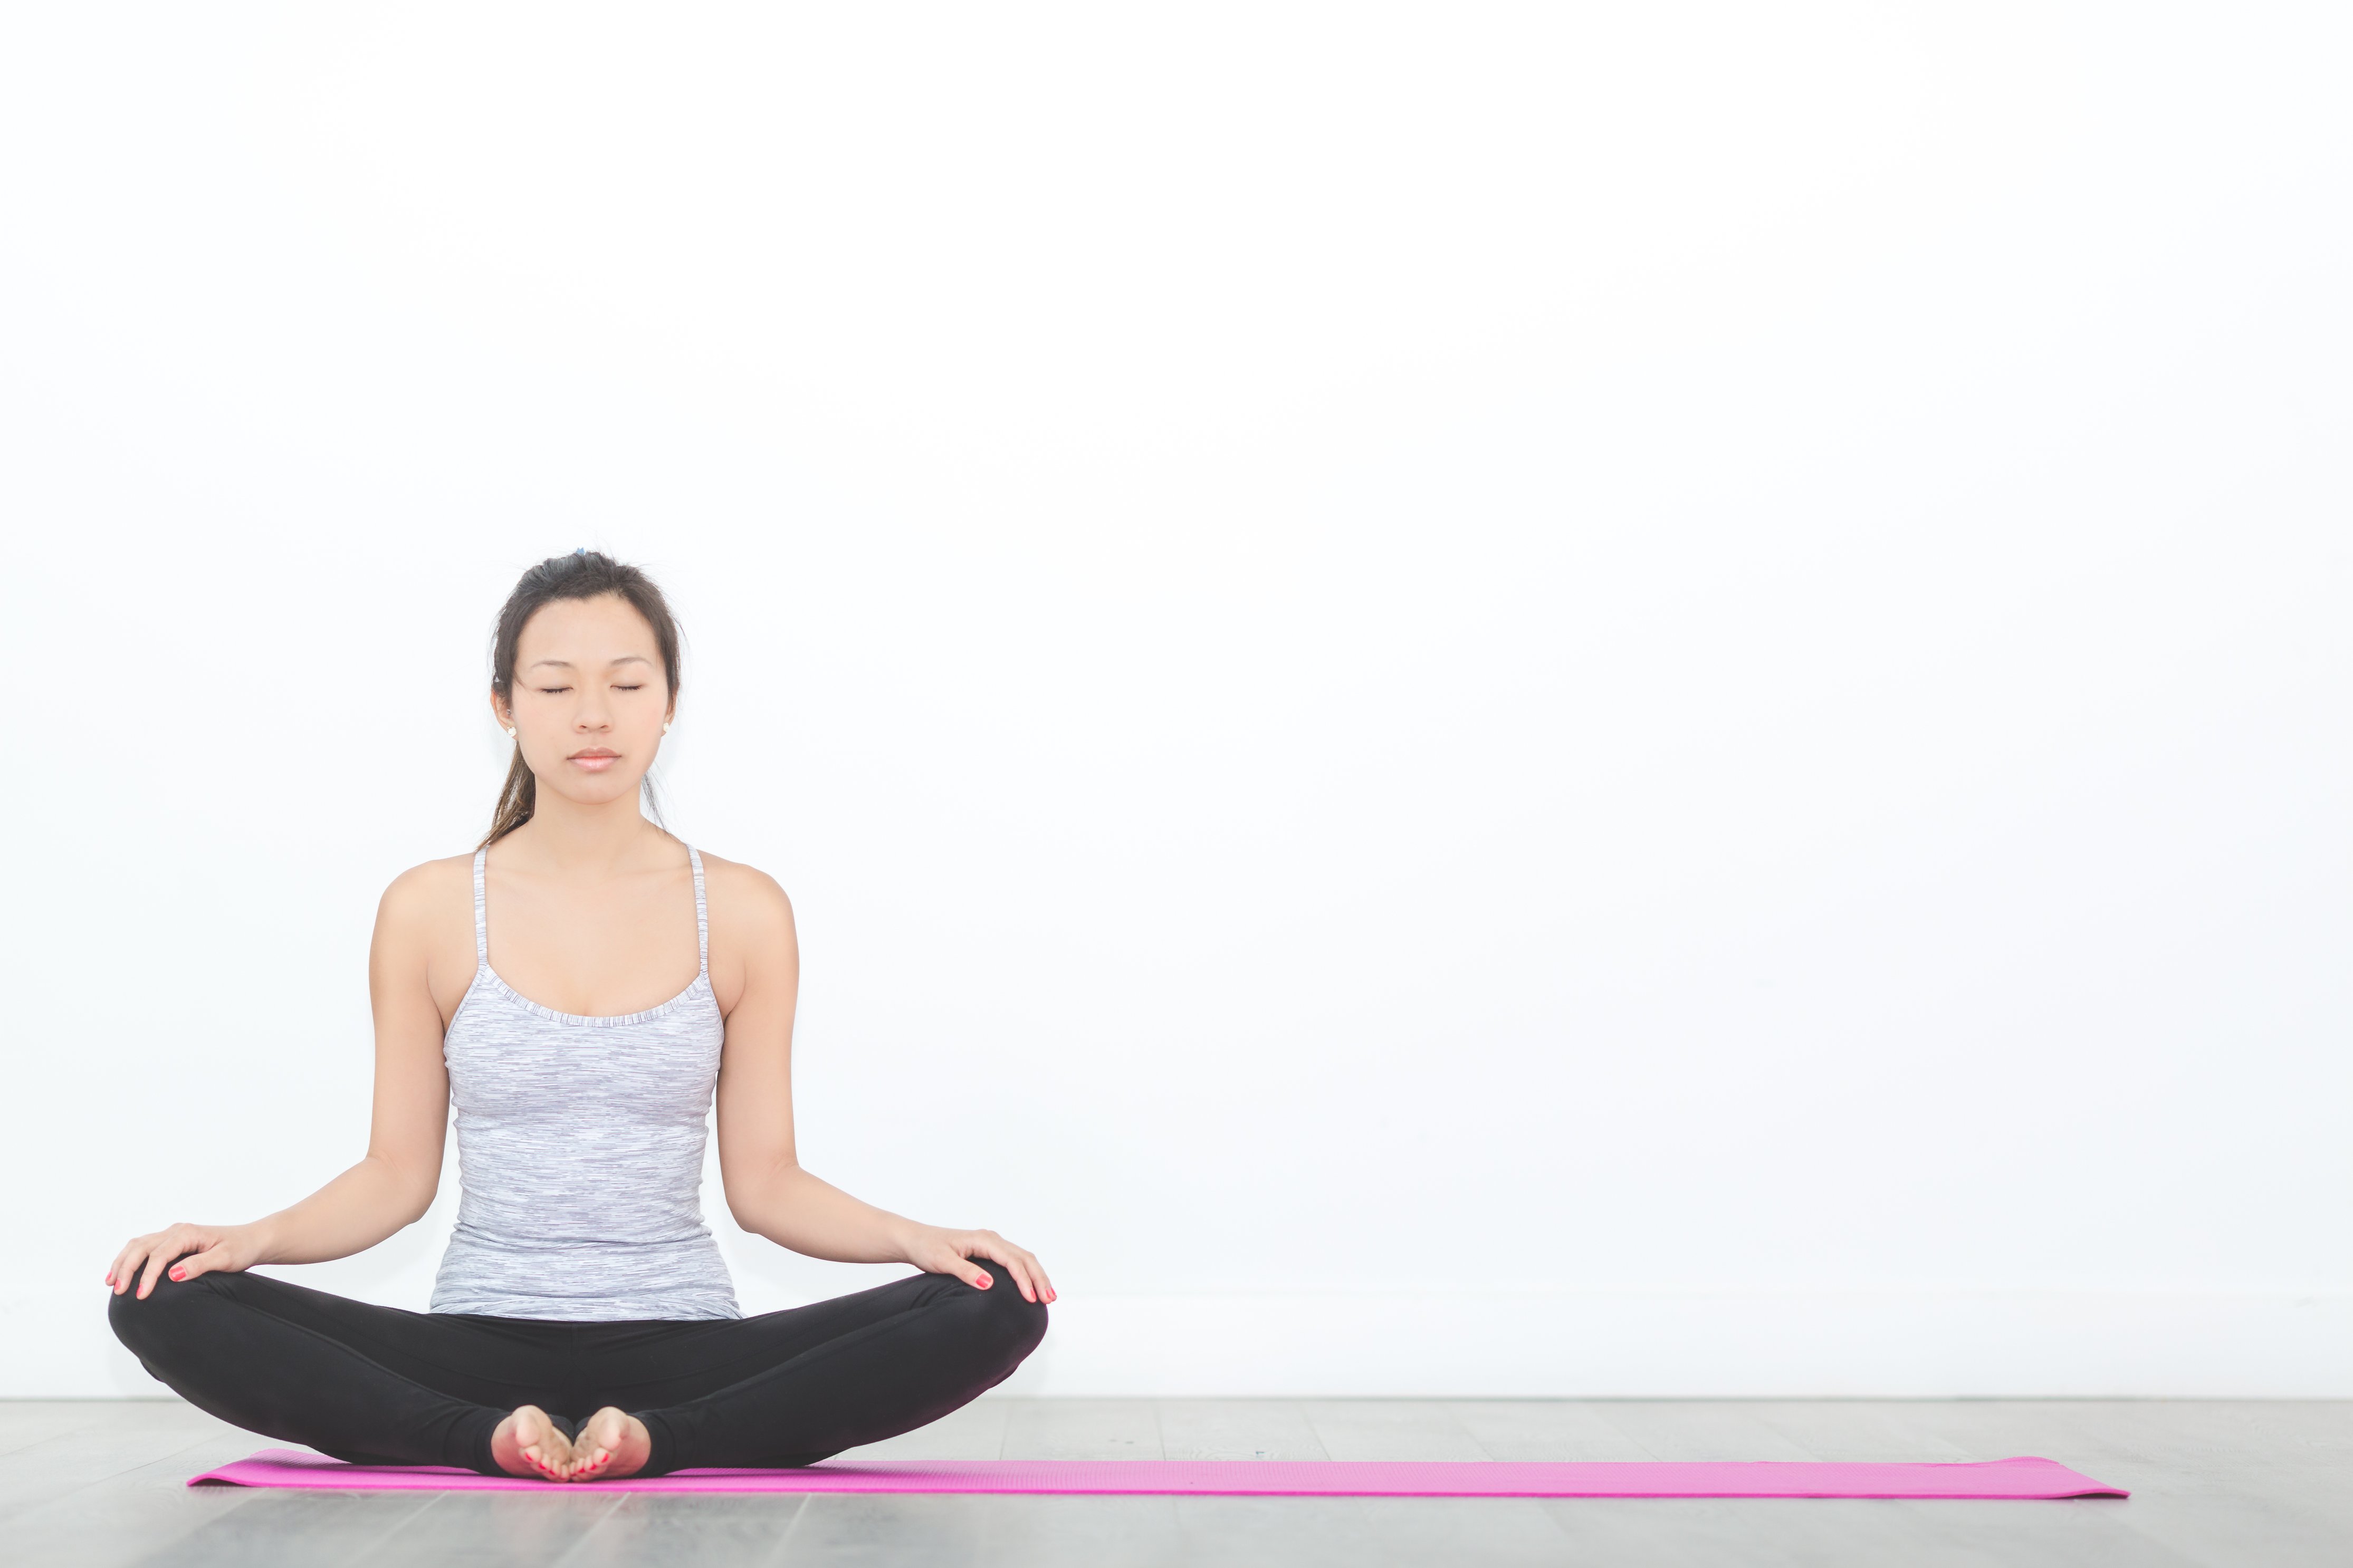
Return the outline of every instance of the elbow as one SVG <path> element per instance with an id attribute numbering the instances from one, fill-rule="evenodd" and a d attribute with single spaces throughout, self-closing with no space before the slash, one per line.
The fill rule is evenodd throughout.
<path id="1" fill-rule="evenodd" d="M 789 1178 L 799 1172 L 797 1163 L 786 1159 L 757 1173 L 739 1173 L 732 1177 L 723 1169 L 723 1184 L 728 1213 L 740 1228 L 754 1235 L 765 1235 L 779 1210 Z"/>
<path id="2" fill-rule="evenodd" d="M 411 1172 L 396 1165 L 393 1169 L 393 1200 L 389 1215 L 395 1220 L 394 1230 L 404 1228 L 422 1218 L 430 1207 L 438 1193 L 439 1173 L 438 1168 Z"/>
<path id="3" fill-rule="evenodd" d="M 436 1193 L 436 1187 L 428 1186 L 411 1197 L 411 1201 L 398 1212 L 396 1230 L 413 1225 L 422 1218 L 429 1209 Z"/>
<path id="4" fill-rule="evenodd" d="M 738 1196 L 731 1192 L 727 1197 L 727 1210 L 733 1221 L 740 1229 L 754 1235 L 761 1234 L 761 1205 Z"/>

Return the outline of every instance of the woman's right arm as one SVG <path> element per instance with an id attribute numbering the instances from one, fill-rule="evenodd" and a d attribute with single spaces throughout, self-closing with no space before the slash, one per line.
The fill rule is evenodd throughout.
<path id="1" fill-rule="evenodd" d="M 263 1264 L 321 1262 L 365 1250 L 422 1216 L 436 1195 L 449 1100 L 442 1052 L 443 1017 L 432 986 L 435 918 L 448 897 L 443 868 L 427 865 L 403 875 L 384 896 L 370 950 L 370 984 L 376 1044 L 371 1132 L 367 1155 L 315 1193 L 290 1207 L 248 1224 L 224 1226 L 182 1224 L 132 1240 L 122 1248 L 106 1277 L 114 1295 L 132 1289 L 143 1300 L 167 1265 L 174 1279 Z"/>

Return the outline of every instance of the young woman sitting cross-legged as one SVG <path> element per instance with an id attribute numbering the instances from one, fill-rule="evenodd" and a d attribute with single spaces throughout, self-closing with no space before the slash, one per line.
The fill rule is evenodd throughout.
<path id="1" fill-rule="evenodd" d="M 864 1205 L 797 1163 L 788 1061 L 798 970 L 792 910 L 778 885 L 755 869 L 697 853 L 640 815 L 640 784 L 676 710 L 679 635 L 659 591 L 637 569 L 581 551 L 529 571 L 501 614 L 493 652 L 492 709 L 517 748 L 491 832 L 476 853 L 416 867 L 384 895 L 370 957 L 377 1056 L 368 1154 L 301 1203 L 248 1225 L 177 1225 L 127 1243 L 108 1272 L 113 1330 L 156 1378 L 223 1420 L 357 1463 L 437 1465 L 575 1483 L 703 1467 L 795 1467 L 931 1422 L 1002 1381 L 1042 1339 L 1054 1290 L 1038 1258 L 993 1232 L 930 1226 Z M 744 1319 L 699 1206 L 707 1115 L 716 1098 L 719 1163 L 730 1209 L 744 1228 L 818 1258 L 912 1264 L 923 1273 L 832 1301 Z M 365 1250 L 421 1216 L 435 1194 L 453 1106 L 461 1168 L 461 1209 L 426 1314 L 364 1304 L 247 1271 L 252 1265 L 322 1261 Z"/>

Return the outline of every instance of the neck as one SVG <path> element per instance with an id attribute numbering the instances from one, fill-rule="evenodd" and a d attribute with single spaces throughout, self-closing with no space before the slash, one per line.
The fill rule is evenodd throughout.
<path id="1" fill-rule="evenodd" d="M 651 839 L 667 837 L 642 816 L 638 807 L 638 791 L 608 802 L 586 804 L 574 801 L 543 787 L 539 790 L 533 818 L 501 842 L 514 847 L 533 870 L 596 873 L 617 872 L 628 861 L 643 854 Z"/>

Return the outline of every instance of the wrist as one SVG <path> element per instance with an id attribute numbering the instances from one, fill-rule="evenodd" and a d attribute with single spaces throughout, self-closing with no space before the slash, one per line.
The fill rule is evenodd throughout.
<path id="1" fill-rule="evenodd" d="M 921 1239 L 926 1227 L 915 1222 L 893 1215 L 890 1241 L 893 1255 L 893 1261 L 920 1265 Z"/>
<path id="2" fill-rule="evenodd" d="M 279 1237 L 273 1215 L 230 1228 L 235 1249 L 245 1253 L 248 1266 L 276 1261 Z"/>

